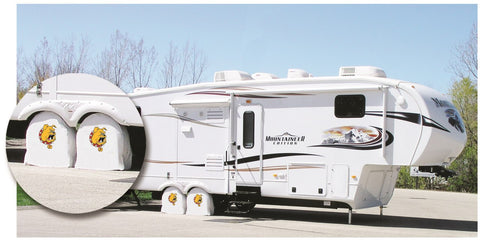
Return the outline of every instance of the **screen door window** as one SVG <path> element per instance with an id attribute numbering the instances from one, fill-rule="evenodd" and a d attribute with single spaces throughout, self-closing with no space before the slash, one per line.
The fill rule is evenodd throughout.
<path id="1" fill-rule="evenodd" d="M 243 147 L 247 149 L 250 149 L 254 147 L 254 141 L 255 121 L 255 113 L 252 111 L 245 111 L 243 115 Z"/>

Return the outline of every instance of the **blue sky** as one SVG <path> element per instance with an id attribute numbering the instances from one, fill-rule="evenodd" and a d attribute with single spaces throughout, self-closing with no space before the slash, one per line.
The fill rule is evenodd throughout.
<path id="1" fill-rule="evenodd" d="M 446 93 L 454 77 L 447 69 L 453 57 L 454 46 L 467 40 L 473 24 L 477 22 L 477 5 L 321 5 L 315 5 L 17 5 L 17 44 L 27 55 L 32 53 L 43 37 L 51 41 L 60 41 L 86 34 L 91 42 L 91 54 L 95 55 L 107 46 L 111 34 L 117 29 L 134 38 L 143 38 L 146 44 L 156 46 L 161 59 L 167 53 L 169 41 L 182 45 L 187 41 L 195 44 L 206 53 L 208 60 L 208 69 L 203 77 L 203 81 L 211 81 L 216 70 L 242 70 L 250 73 L 261 72 L 273 73 L 284 78 L 289 68 L 301 68 L 317 76 L 338 75 L 338 67 L 349 65 L 371 65 L 383 68 L 389 77 L 421 83 Z"/>

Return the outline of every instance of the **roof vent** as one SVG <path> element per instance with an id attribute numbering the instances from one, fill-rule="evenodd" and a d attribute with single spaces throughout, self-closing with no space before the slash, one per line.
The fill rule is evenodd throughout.
<path id="1" fill-rule="evenodd" d="M 339 76 L 360 76 L 373 77 L 377 77 L 386 78 L 386 74 L 385 73 L 381 68 L 370 66 L 350 66 L 346 67 L 340 67 L 339 72 Z"/>
<path id="2" fill-rule="evenodd" d="M 278 79 L 278 77 L 276 75 L 268 73 L 254 73 L 253 75 L 252 73 L 252 78 L 256 80 L 265 80 L 274 79 Z"/>
<path id="3" fill-rule="evenodd" d="M 147 87 L 138 87 L 134 89 L 133 92 L 134 93 L 138 93 L 152 91 L 156 90 L 158 89 Z"/>
<path id="4" fill-rule="evenodd" d="M 223 71 L 215 72 L 214 76 L 214 80 L 215 82 L 232 81 L 249 80 L 252 80 L 252 77 L 248 73 L 241 71 L 232 70 L 228 71 Z"/>
<path id="5" fill-rule="evenodd" d="M 313 75 L 303 70 L 299 69 L 288 69 L 287 79 L 288 78 L 304 78 L 313 77 Z"/>

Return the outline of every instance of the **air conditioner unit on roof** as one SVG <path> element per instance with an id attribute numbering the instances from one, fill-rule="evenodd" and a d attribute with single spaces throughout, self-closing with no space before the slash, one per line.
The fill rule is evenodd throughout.
<path id="1" fill-rule="evenodd" d="M 288 69 L 287 79 L 288 78 L 305 78 L 312 77 L 314 76 L 304 70 L 300 69 Z"/>
<path id="2" fill-rule="evenodd" d="M 274 79 L 278 79 L 278 77 L 276 75 L 268 73 L 254 73 L 253 75 L 252 73 L 252 78 L 256 80 L 265 80 Z"/>
<path id="3" fill-rule="evenodd" d="M 234 70 L 231 70 L 227 71 L 223 71 L 215 72 L 214 76 L 214 80 L 215 82 L 232 81 L 249 80 L 252 80 L 252 77 L 246 72 Z"/>
<path id="4" fill-rule="evenodd" d="M 379 77 L 386 78 L 386 76 L 385 72 L 381 68 L 370 66 L 349 66 L 345 67 L 340 67 L 339 72 L 339 76 L 362 76 L 375 77 Z"/>

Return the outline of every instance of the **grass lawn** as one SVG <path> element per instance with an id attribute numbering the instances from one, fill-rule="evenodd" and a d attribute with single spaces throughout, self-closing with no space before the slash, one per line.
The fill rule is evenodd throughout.
<path id="1" fill-rule="evenodd" d="M 17 184 L 17 206 L 18 206 L 40 205 L 39 204 L 33 199 Z M 146 191 L 135 191 L 139 199 L 142 201 L 152 200 L 152 192 Z M 132 194 L 129 191 L 123 195 L 118 201 L 131 201 L 135 200 Z"/>
<path id="2" fill-rule="evenodd" d="M 29 196 L 17 183 L 17 206 L 23 206 L 34 205 L 38 205 L 38 203 Z"/>
<path id="3" fill-rule="evenodd" d="M 143 201 L 152 200 L 152 192 L 148 191 L 139 191 L 135 190 L 135 192 L 140 201 Z M 132 195 L 130 191 L 129 191 L 123 195 L 118 201 L 130 201 L 135 200 L 134 196 Z"/>

